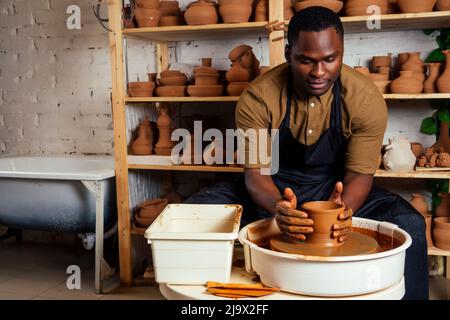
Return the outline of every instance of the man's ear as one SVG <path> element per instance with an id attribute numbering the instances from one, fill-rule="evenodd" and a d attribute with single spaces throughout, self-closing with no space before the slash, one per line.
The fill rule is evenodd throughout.
<path id="1" fill-rule="evenodd" d="M 291 49 L 289 45 L 287 44 L 285 47 L 285 58 L 288 63 L 291 63 Z"/>

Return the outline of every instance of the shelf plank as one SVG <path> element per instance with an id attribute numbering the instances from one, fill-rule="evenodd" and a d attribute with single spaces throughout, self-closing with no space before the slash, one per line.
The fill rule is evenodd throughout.
<path id="1" fill-rule="evenodd" d="M 402 178 L 425 179 L 450 179 L 450 172 L 430 172 L 416 171 L 404 173 L 399 173 L 391 172 L 384 170 L 377 170 L 375 174 L 375 177 L 380 178 Z"/>
<path id="2" fill-rule="evenodd" d="M 422 93 L 420 94 L 383 94 L 383 96 L 386 100 L 403 99 L 413 100 L 414 99 L 450 99 L 450 93 L 438 93 L 426 94 Z"/>
<path id="3" fill-rule="evenodd" d="M 244 169 L 242 167 L 232 166 L 219 166 L 197 165 L 155 165 L 133 164 L 129 164 L 129 169 L 155 170 L 168 171 L 182 171 L 205 172 L 215 172 L 220 173 L 218 172 L 229 173 L 243 173 Z"/>
<path id="4" fill-rule="evenodd" d="M 159 42 L 178 41 L 201 40 L 226 39 L 238 39 L 244 36 L 253 38 L 263 36 L 268 37 L 267 29 L 265 28 L 266 22 L 246 22 L 248 23 L 220 24 L 215 24 L 195 26 L 184 25 L 182 26 L 157 27 L 139 28 L 124 29 L 123 32 L 124 37 Z"/>
<path id="5" fill-rule="evenodd" d="M 439 249 L 435 247 L 432 247 L 428 248 L 428 255 L 439 256 L 445 256 L 450 257 L 450 251 L 446 250 Z"/>
<path id="6" fill-rule="evenodd" d="M 187 97 L 125 97 L 125 102 L 130 103 L 143 103 L 164 102 L 236 102 L 239 100 L 239 96 L 229 96 L 207 97 L 192 97 Z"/>

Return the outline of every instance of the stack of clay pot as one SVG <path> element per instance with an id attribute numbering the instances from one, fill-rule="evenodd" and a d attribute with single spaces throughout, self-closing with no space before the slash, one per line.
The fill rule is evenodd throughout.
<path id="1" fill-rule="evenodd" d="M 254 15 L 254 21 L 258 22 L 263 21 L 268 21 L 269 17 L 269 0 L 256 0 L 256 3 Z"/>
<path id="2" fill-rule="evenodd" d="M 158 141 L 155 146 L 154 150 L 157 155 L 169 156 L 175 143 L 171 139 L 171 119 L 168 115 L 166 109 L 162 108 L 160 110 L 160 114 L 157 119 L 156 124 L 158 129 L 159 135 Z"/>
<path id="3" fill-rule="evenodd" d="M 130 153 L 133 155 L 151 155 L 153 151 L 153 134 L 150 121 L 147 117 L 139 124 L 137 131 L 136 138 L 131 144 L 130 149 Z"/>
<path id="4" fill-rule="evenodd" d="M 219 19 L 217 8 L 217 4 L 210 0 L 199 0 L 189 4 L 186 11 L 184 15 L 185 20 L 188 25 L 196 25 L 217 24 Z"/>
<path id="5" fill-rule="evenodd" d="M 202 67 L 196 67 L 194 70 L 194 77 L 195 85 L 188 86 L 187 90 L 189 95 L 196 97 L 217 96 L 221 96 L 223 92 L 223 85 L 219 84 L 219 71 L 211 67 L 212 62 L 212 58 L 202 58 Z"/>
<path id="6" fill-rule="evenodd" d="M 130 97 L 151 97 L 153 96 L 153 92 L 155 88 L 156 84 L 152 81 L 147 81 L 149 82 L 129 82 L 128 85 L 128 93 Z"/>
<path id="7" fill-rule="evenodd" d="M 247 45 L 240 45 L 232 50 L 228 56 L 232 63 L 231 69 L 227 71 L 226 78 L 229 83 L 227 87 L 227 93 L 231 96 L 239 96 L 247 87 L 250 81 L 259 75 L 259 62 L 255 56 L 253 52 L 251 47 Z"/>
<path id="8" fill-rule="evenodd" d="M 385 56 L 374 56 L 372 59 L 372 72 L 368 76 L 374 83 L 376 85 L 380 92 L 384 94 L 389 92 L 389 86 L 391 82 L 389 79 L 390 75 L 391 63 L 391 55 Z M 357 71 L 361 71 L 365 69 L 363 69 Z"/>
<path id="9" fill-rule="evenodd" d="M 426 225 L 426 232 L 427 246 L 429 247 L 433 247 L 432 232 L 432 215 L 428 208 L 428 203 L 426 200 L 425 196 L 417 193 L 414 193 L 410 202 L 413 207 L 424 217 Z"/>
<path id="10" fill-rule="evenodd" d="M 450 11 L 450 0 L 437 0 L 435 7 L 436 10 L 439 11 Z"/>
<path id="11" fill-rule="evenodd" d="M 136 5 L 134 12 L 135 19 L 137 23 L 138 27 L 158 27 L 161 14 L 159 0 L 136 0 Z"/>
<path id="12" fill-rule="evenodd" d="M 152 200 L 148 200 L 141 203 L 137 206 L 135 212 L 134 216 L 134 220 L 136 227 L 144 228 L 148 228 L 164 209 L 168 203 L 168 199 L 154 199 Z"/>
<path id="13" fill-rule="evenodd" d="M 343 2 L 339 0 L 299 0 L 299 1 L 295 3 L 295 11 L 297 12 L 303 9 L 314 6 L 320 6 L 325 7 L 337 13 L 341 10 L 343 6 Z"/>
<path id="14" fill-rule="evenodd" d="M 221 16 L 224 23 L 239 23 L 248 22 L 252 13 L 253 0 L 219 0 L 219 11 Z"/>
<path id="15" fill-rule="evenodd" d="M 388 13 L 388 0 L 347 0 L 345 4 L 345 12 L 347 16 L 363 16 L 368 15 L 374 13 L 371 11 L 367 11 L 368 7 L 374 5 L 378 6 L 380 10 L 380 14 L 384 14 Z"/>
<path id="16" fill-rule="evenodd" d="M 434 224 L 433 232 L 434 244 L 437 248 L 445 250 L 450 250 L 450 194 L 445 192 L 440 192 L 439 196 L 441 200 L 440 204 L 436 207 L 435 214 L 436 218 L 433 220 Z"/>
<path id="17" fill-rule="evenodd" d="M 434 147 L 428 147 L 430 148 L 426 148 L 425 153 L 424 153 L 418 157 L 417 165 L 420 167 L 434 168 L 435 167 L 450 167 L 450 154 L 446 152 L 445 151 L 442 147 L 437 150 L 434 149 Z"/>
<path id="18" fill-rule="evenodd" d="M 164 97 L 180 97 L 185 96 L 186 89 L 186 85 L 187 78 L 185 74 L 179 71 L 175 70 L 168 71 L 164 71 L 160 73 L 161 77 L 158 82 L 159 82 L 159 86 L 155 90 L 157 96 Z"/>
<path id="19" fill-rule="evenodd" d="M 161 10 L 160 26 L 173 26 L 185 24 L 183 14 L 180 9 L 178 1 L 160 1 L 160 12 Z"/>
<path id="20" fill-rule="evenodd" d="M 293 16 L 294 14 L 294 10 L 293 1 L 291 0 L 284 0 L 284 19 L 289 21 Z"/>
<path id="21" fill-rule="evenodd" d="M 399 56 L 399 72 L 400 76 L 392 81 L 390 88 L 392 93 L 405 94 L 417 94 L 422 92 L 423 88 L 423 83 L 425 79 L 424 68 L 424 64 L 420 57 L 420 52 L 410 52 L 406 61 L 405 60 L 405 55 Z"/>
<path id="22" fill-rule="evenodd" d="M 433 8 L 436 2 L 436 0 L 397 0 L 397 3 L 402 13 L 413 13 L 428 12 L 433 11 Z"/>

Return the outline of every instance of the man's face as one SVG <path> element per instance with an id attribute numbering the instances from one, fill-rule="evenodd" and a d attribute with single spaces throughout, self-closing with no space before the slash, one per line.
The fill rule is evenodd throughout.
<path id="1" fill-rule="evenodd" d="M 286 59 L 290 65 L 294 79 L 294 83 L 304 94 L 319 96 L 327 92 L 339 76 L 342 65 L 343 55 L 343 42 L 340 36 L 333 27 L 319 32 L 300 32 L 298 39 L 292 47 L 287 46 L 285 51 Z"/>

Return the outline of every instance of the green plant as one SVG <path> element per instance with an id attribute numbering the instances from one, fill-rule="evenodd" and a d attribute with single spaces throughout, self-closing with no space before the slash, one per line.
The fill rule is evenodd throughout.
<path id="1" fill-rule="evenodd" d="M 449 184 L 448 180 L 431 180 L 427 181 L 427 183 L 428 188 L 427 189 L 431 191 L 432 195 L 432 211 L 435 212 L 436 207 L 440 204 L 441 200 L 439 196 L 439 193 L 443 192 L 444 193 L 448 193 L 449 191 Z"/>
<path id="2" fill-rule="evenodd" d="M 430 35 L 437 31 L 439 31 L 439 33 L 436 38 L 436 41 L 438 45 L 438 48 L 434 49 L 430 54 L 426 60 L 425 62 L 442 62 L 445 60 L 445 56 L 442 54 L 442 50 L 445 50 L 450 49 L 450 28 L 446 28 L 448 29 L 427 29 L 422 31 L 427 35 Z"/>
<path id="3" fill-rule="evenodd" d="M 437 109 L 437 111 L 433 113 L 432 117 L 427 117 L 422 121 L 420 131 L 426 134 L 433 135 L 431 134 L 438 135 L 439 133 L 439 122 L 443 122 L 450 123 L 450 116 L 449 105 L 450 105 L 448 100 L 438 100 L 430 102 L 433 109 Z"/>

